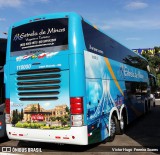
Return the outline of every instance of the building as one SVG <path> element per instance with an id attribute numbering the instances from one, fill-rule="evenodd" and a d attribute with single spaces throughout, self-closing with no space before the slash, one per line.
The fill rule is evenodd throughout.
<path id="1" fill-rule="evenodd" d="M 23 121 L 31 121 L 35 120 L 40 121 L 50 121 L 50 118 L 53 117 L 62 117 L 68 114 L 67 110 L 66 112 L 67 105 L 63 104 L 65 105 L 60 105 L 56 106 L 52 109 L 48 110 L 46 110 L 39 105 L 39 103 L 35 103 L 37 104 L 28 104 L 24 109 L 24 117 Z"/>
<path id="2" fill-rule="evenodd" d="M 131 49 L 135 52 L 137 52 L 137 53 L 142 55 L 143 53 L 143 52 L 147 51 L 151 54 L 149 55 L 154 55 L 155 53 L 155 49 L 153 48 L 140 48 L 138 49 Z"/>

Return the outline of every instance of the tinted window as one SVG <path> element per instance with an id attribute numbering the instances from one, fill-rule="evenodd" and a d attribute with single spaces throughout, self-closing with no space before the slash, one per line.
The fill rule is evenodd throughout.
<path id="1" fill-rule="evenodd" d="M 42 50 L 46 52 L 51 52 L 68 49 L 68 19 L 66 18 L 60 18 L 62 19 L 57 19 L 43 20 L 30 23 L 19 26 L 12 29 L 11 44 L 11 56 L 14 56 L 27 54 L 34 53 L 35 50 L 32 49 L 39 49 L 39 51 Z M 48 48 L 48 51 L 45 50 L 47 50 Z"/>
<path id="2" fill-rule="evenodd" d="M 132 51 L 120 44 L 119 43 L 103 33 L 99 31 L 84 21 L 82 21 L 83 32 L 84 34 L 84 38 L 87 50 L 96 54 L 98 54 L 109 58 L 115 60 L 132 66 L 138 68 L 145 70 L 147 70 L 147 64 L 148 64 L 146 60 L 142 58 Z"/>
<path id="3" fill-rule="evenodd" d="M 127 94 L 130 95 L 137 95 L 135 96 L 147 95 L 147 87 L 148 87 L 147 83 L 133 82 L 128 81 L 126 82 L 125 82 Z"/>

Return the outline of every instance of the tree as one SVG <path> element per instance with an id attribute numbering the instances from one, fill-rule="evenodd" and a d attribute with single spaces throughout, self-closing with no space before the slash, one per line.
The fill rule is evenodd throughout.
<path id="1" fill-rule="evenodd" d="M 20 120 L 22 121 L 24 116 L 23 109 L 21 109 Z"/>
<path id="2" fill-rule="evenodd" d="M 53 122 L 57 120 L 56 117 L 51 117 L 52 118 L 50 118 L 52 122 L 53 120 Z"/>
<path id="3" fill-rule="evenodd" d="M 61 122 L 61 117 L 57 116 L 56 119 L 57 121 L 58 119 L 58 125 L 60 120 Z"/>
<path id="4" fill-rule="evenodd" d="M 156 54 L 160 53 L 160 47 L 156 47 L 158 46 L 154 47 L 155 51 L 155 55 L 158 55 Z"/>
<path id="5" fill-rule="evenodd" d="M 20 121 L 20 114 L 17 108 L 16 111 L 15 110 L 17 120 Z"/>
<path id="6" fill-rule="evenodd" d="M 58 116 L 57 115 L 56 120 L 60 121 L 61 119 L 62 118 Z"/>
<path id="7" fill-rule="evenodd" d="M 33 105 L 32 104 L 31 111 L 32 112 L 36 112 L 37 110 L 37 108 Z"/>
<path id="8" fill-rule="evenodd" d="M 146 58 L 148 60 L 151 72 L 151 73 L 157 77 L 157 83 L 159 87 L 160 85 L 160 78 L 159 80 L 160 74 L 160 47 L 154 47 L 155 52 L 154 56 L 150 55 L 147 49 L 146 51 L 142 53 L 142 56 Z"/>
<path id="9" fill-rule="evenodd" d="M 16 126 L 14 125 L 19 121 L 18 110 L 16 109 L 17 110 L 13 110 L 12 119 L 12 123 L 11 121 L 12 125 Z"/>
<path id="10" fill-rule="evenodd" d="M 70 111 L 68 105 L 65 110 L 66 110 L 67 113 L 71 112 Z"/>
<path id="11" fill-rule="evenodd" d="M 157 74 L 157 85 L 160 86 L 160 74 Z"/>
<path id="12" fill-rule="evenodd" d="M 16 117 L 15 112 L 15 110 L 13 110 L 12 119 L 11 123 L 14 125 L 17 123 L 16 119 L 15 115 Z"/>
<path id="13" fill-rule="evenodd" d="M 63 117 L 61 119 L 61 125 L 64 126 L 67 124 L 67 119 Z"/>
<path id="14" fill-rule="evenodd" d="M 67 114 L 63 117 L 68 121 L 70 121 L 70 115 Z"/>

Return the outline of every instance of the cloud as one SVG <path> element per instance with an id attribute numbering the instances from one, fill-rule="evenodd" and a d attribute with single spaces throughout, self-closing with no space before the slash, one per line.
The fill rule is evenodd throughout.
<path id="1" fill-rule="evenodd" d="M 47 3 L 51 1 L 49 0 L 28 0 L 28 2 L 32 4 L 41 3 Z"/>
<path id="2" fill-rule="evenodd" d="M 0 21 L 6 21 L 6 18 L 0 18 Z"/>
<path id="3" fill-rule="evenodd" d="M 106 23 L 101 23 L 99 24 L 99 28 L 103 30 L 107 30 L 106 29 L 108 26 L 108 29 L 122 29 L 126 28 L 139 29 L 145 29 L 149 30 L 149 29 L 151 30 L 156 29 L 160 29 L 160 21 L 156 19 L 144 19 L 140 20 L 142 19 L 135 20 L 116 19 L 108 21 L 107 26 L 106 28 L 105 24 L 106 26 Z"/>
<path id="4" fill-rule="evenodd" d="M 0 8 L 6 7 L 10 7 L 17 8 L 23 5 L 28 4 L 44 3 L 46 3 L 46 5 L 49 1 L 50 3 L 50 0 L 25 0 L 27 1 L 19 0 L 0 0 Z"/>
<path id="5" fill-rule="evenodd" d="M 146 3 L 140 2 L 136 1 L 138 2 L 131 2 L 125 6 L 125 9 L 130 10 L 134 10 L 147 8 L 148 6 L 148 4 Z"/>
<path id="6" fill-rule="evenodd" d="M 49 2 L 49 0 L 39 0 L 40 2 L 44 2 L 45 3 Z"/>
<path id="7" fill-rule="evenodd" d="M 22 5 L 22 0 L 0 0 L 0 8 L 5 7 L 18 7 Z"/>

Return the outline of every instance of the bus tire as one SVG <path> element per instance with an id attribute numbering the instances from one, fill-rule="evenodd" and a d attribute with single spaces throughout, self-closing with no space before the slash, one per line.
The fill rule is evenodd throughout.
<path id="1" fill-rule="evenodd" d="M 107 139 L 108 142 L 112 142 L 114 140 L 116 133 L 116 122 L 118 121 L 116 116 L 112 115 L 110 125 L 110 135 Z"/>
<path id="2" fill-rule="evenodd" d="M 123 110 L 121 118 L 117 123 L 116 130 L 116 134 L 120 135 L 124 134 L 126 128 L 127 120 L 126 112 Z"/>

